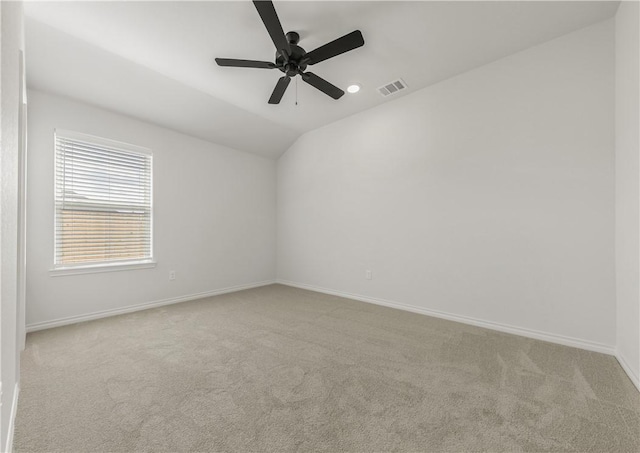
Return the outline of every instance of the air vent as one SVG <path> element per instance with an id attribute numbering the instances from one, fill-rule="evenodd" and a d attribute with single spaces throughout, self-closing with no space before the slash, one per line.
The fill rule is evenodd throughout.
<path id="1" fill-rule="evenodd" d="M 391 95 L 396 94 L 401 91 L 406 89 L 407 87 L 406 83 L 402 79 L 398 79 L 393 81 L 378 88 L 379 93 L 383 96 L 386 97 Z"/>

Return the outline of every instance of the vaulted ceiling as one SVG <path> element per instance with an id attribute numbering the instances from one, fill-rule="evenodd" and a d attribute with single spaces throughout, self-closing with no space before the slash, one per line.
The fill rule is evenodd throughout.
<path id="1" fill-rule="evenodd" d="M 337 102 L 299 80 L 293 80 L 279 106 L 266 103 L 281 73 L 277 70 L 223 68 L 214 64 L 214 57 L 225 57 L 273 61 L 275 49 L 251 1 L 213 2 L 175 2 L 29 2 L 25 5 L 27 42 L 26 47 L 28 85 L 33 88 L 64 95 L 231 147 L 275 158 L 287 149 L 300 134 L 412 92 L 484 64 L 613 16 L 618 2 L 515 2 L 283 1 L 274 2 L 285 32 L 292 30 L 301 34 L 300 45 L 308 51 L 356 29 L 363 31 L 365 46 L 313 66 L 313 72 L 345 90 L 353 82 L 363 87 L 358 94 L 346 94 Z M 376 88 L 400 77 L 409 87 L 404 93 L 384 98 Z"/>

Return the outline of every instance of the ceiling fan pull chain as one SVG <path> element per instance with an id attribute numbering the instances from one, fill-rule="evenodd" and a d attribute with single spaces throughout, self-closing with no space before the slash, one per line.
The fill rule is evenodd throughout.
<path id="1" fill-rule="evenodd" d="M 298 104 L 298 78 L 296 77 L 295 87 L 296 95 L 295 105 L 297 106 Z"/>

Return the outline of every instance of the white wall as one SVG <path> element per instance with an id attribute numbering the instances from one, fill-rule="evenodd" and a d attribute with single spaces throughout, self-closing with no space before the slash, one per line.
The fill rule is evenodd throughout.
<path id="1" fill-rule="evenodd" d="M 23 45 L 23 18 L 21 2 L 0 2 L 1 28 L 1 142 L 0 165 L 0 254 L 0 343 L 0 379 L 2 386 L 0 421 L 0 449 L 6 450 L 11 438 L 14 403 L 16 397 L 19 372 L 18 333 L 17 325 L 18 301 L 17 291 L 18 277 L 17 245 L 18 231 L 18 167 L 20 122 L 19 117 L 20 67 L 20 50 Z"/>
<path id="2" fill-rule="evenodd" d="M 278 280 L 409 305 L 415 309 L 432 310 L 552 335 L 554 340 L 612 352 L 615 344 L 614 210 L 614 25 L 611 19 L 497 61 L 302 136 L 278 162 Z M 365 280 L 365 269 L 372 269 L 373 280 Z"/>
<path id="3" fill-rule="evenodd" d="M 27 296 L 27 326 L 108 310 L 271 280 L 275 278 L 275 161 L 220 146 L 71 100 L 35 91 L 29 91 L 28 139 L 29 143 L 28 169 Z M 49 271 L 53 265 L 54 200 L 53 196 L 54 158 L 53 138 L 54 127 L 81 132 L 151 148 L 154 154 L 154 243 L 157 268 L 83 275 L 50 276 Z M 176 270 L 176 281 L 168 281 L 169 270 Z"/>
<path id="4" fill-rule="evenodd" d="M 616 151 L 616 260 L 617 294 L 617 350 L 619 359 L 640 389 L 640 269 L 639 264 L 640 238 L 640 166 L 639 162 L 640 146 L 639 114 L 640 104 L 640 70 L 640 35 L 639 31 L 640 9 L 638 2 L 622 2 L 615 17 L 616 30 L 615 41 L 616 56 L 615 125 Z"/>

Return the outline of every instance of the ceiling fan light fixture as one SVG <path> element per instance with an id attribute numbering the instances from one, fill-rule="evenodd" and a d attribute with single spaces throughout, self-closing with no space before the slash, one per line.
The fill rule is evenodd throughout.
<path id="1" fill-rule="evenodd" d="M 360 88 L 361 87 L 357 84 L 351 84 L 347 89 L 348 92 L 352 94 L 359 92 Z"/>

